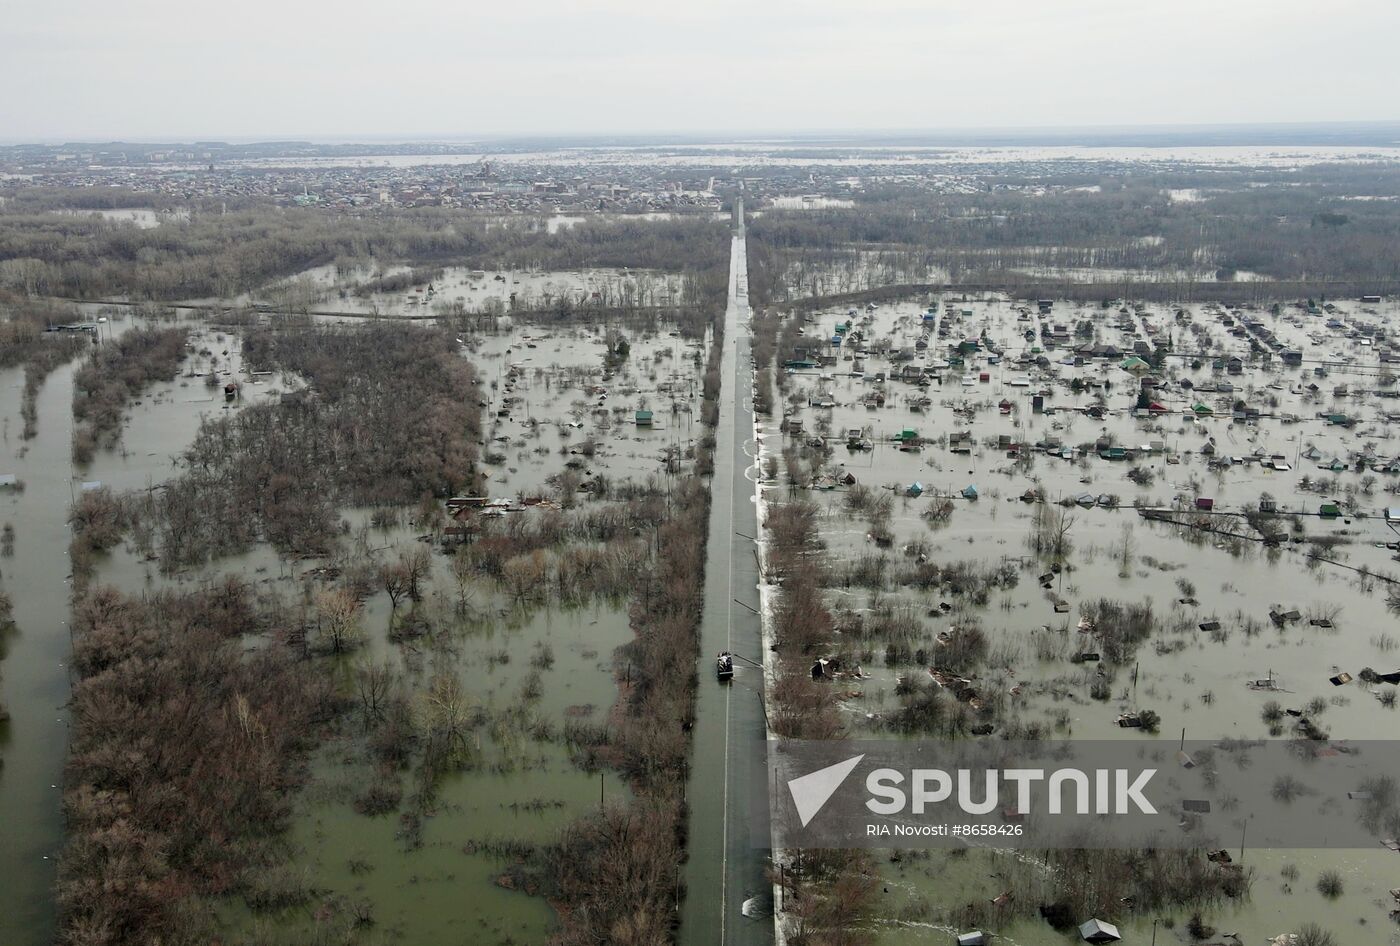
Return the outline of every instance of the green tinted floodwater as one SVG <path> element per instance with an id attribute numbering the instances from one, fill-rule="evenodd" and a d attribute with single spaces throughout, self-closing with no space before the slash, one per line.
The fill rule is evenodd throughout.
<path id="1" fill-rule="evenodd" d="M 20 439 L 19 409 L 23 370 L 0 371 L 0 413 L 4 439 L 0 439 L 0 473 L 14 473 L 24 482 L 23 492 L 0 488 L 0 522 L 14 525 L 14 557 L 0 559 L 0 579 L 13 602 L 15 629 L 0 635 L 4 658 L 0 663 L 0 699 L 11 715 L 0 727 L 0 879 L 0 942 L 10 946 L 45 946 L 51 941 L 54 921 L 50 893 L 62 832 L 60 785 L 68 738 L 67 695 L 69 565 L 67 511 L 73 491 L 69 462 L 73 365 L 54 371 L 38 396 L 38 437 L 26 442 Z"/>
<path id="2" fill-rule="evenodd" d="M 12 717 L 0 729 L 0 945 L 45 946 L 53 936 L 52 871 L 63 840 L 60 790 L 67 738 L 69 576 L 67 510 L 82 481 L 98 481 L 118 491 L 159 487 L 203 420 L 271 396 L 291 382 L 282 378 L 245 379 L 242 401 L 230 406 L 203 385 L 211 357 L 234 376 L 242 376 L 237 337 L 192 322 L 192 352 L 175 381 L 154 385 L 131 403 L 118 449 L 100 452 L 85 470 L 69 463 L 73 364 L 53 373 L 39 395 L 39 436 L 26 444 L 19 440 L 22 370 L 0 373 L 0 473 L 16 473 L 25 484 L 23 492 L 0 491 L 0 522 L 16 526 L 15 556 L 0 560 L 0 580 L 15 602 L 16 630 L 6 636 L 0 693 Z M 336 744 L 312 759 L 313 781 L 297 806 L 289 841 L 297 853 L 294 867 L 323 895 L 305 913 L 258 917 L 237 904 L 220 904 L 220 916 L 234 933 L 304 943 L 308 929 L 326 933 L 344 914 L 335 908 L 342 898 L 368 901 L 376 921 L 354 931 L 366 943 L 398 936 L 409 942 L 540 942 L 553 925 L 553 911 L 543 899 L 495 886 L 503 861 L 467 850 L 470 841 L 549 841 L 576 816 L 628 794 L 615 776 L 576 769 L 560 742 L 532 738 L 515 727 L 483 734 L 479 767 L 445 778 L 417 851 L 404 849 L 396 816 L 368 818 L 355 813 L 351 801 L 371 772 Z M 624 603 L 570 610 L 540 609 L 523 618 L 500 614 L 493 589 L 483 586 L 472 597 L 486 617 L 456 632 L 442 655 L 425 656 L 417 643 L 402 647 L 387 638 L 391 610 L 384 595 L 370 597 L 362 616 L 369 638 L 342 668 L 348 684 L 355 661 L 387 659 L 401 668 L 449 666 L 460 672 L 469 696 L 492 716 L 522 708 L 525 676 L 538 671 L 539 687 L 521 718 L 545 723 L 554 740 L 569 720 L 602 724 L 616 696 L 611 653 L 631 637 Z M 542 488 L 550 469 L 562 468 L 569 433 L 561 424 L 580 394 L 549 374 L 557 363 L 598 368 L 601 357 L 562 338 L 514 356 L 543 362 L 532 410 L 492 424 L 493 433 L 513 439 L 516 457 L 491 490 L 495 496 Z M 689 405 L 652 431 L 633 430 L 627 398 L 645 397 L 687 346 L 663 333 L 635 339 L 635 364 L 616 378 L 628 424 L 592 430 L 606 446 L 590 465 L 618 479 L 655 472 L 660 450 L 690 428 Z M 289 596 L 315 561 L 286 562 L 266 546 L 170 577 L 127 546 L 99 557 L 97 579 L 131 593 L 195 584 L 230 572 Z M 444 613 L 455 592 L 440 555 L 426 606 Z M 549 426 L 543 455 L 526 445 L 531 415 L 561 425 L 558 434 Z M 417 539 L 408 527 L 374 535 L 375 543 L 409 549 Z M 486 342 L 502 361 L 513 344 L 510 333 Z M 553 664 L 539 669 L 531 664 L 545 642 L 551 646 Z M 134 323 L 108 322 L 103 332 L 118 335 Z M 345 516 L 355 528 L 368 514 L 352 509 Z"/>
<path id="3" fill-rule="evenodd" d="M 473 768 L 444 777 L 423 826 L 421 847 L 407 844 L 398 814 L 370 817 L 355 812 L 352 801 L 375 777 L 372 767 L 352 745 L 337 741 L 316 755 L 309 785 L 298 800 L 289 842 L 294 853 L 288 871 L 316 892 L 308 904 L 272 913 L 256 913 L 239 904 L 222 904 L 218 916 L 231 941 L 300 944 L 335 931 L 355 933 L 353 941 L 452 944 L 544 942 L 554 924 L 554 911 L 544 899 L 497 884 L 510 859 L 494 852 L 493 843 L 549 844 L 571 820 L 629 795 L 613 772 L 586 773 L 574 765 L 562 743 L 538 739 L 517 729 L 487 726 L 475 733 Z M 496 622 L 462 638 L 456 664 L 474 704 L 491 717 L 529 704 L 535 716 L 560 728 L 567 717 L 601 723 L 614 697 L 609 654 L 631 636 L 625 611 L 611 608 L 539 611 L 522 622 Z M 538 670 L 543 687 L 535 700 L 521 697 L 523 681 Z M 546 643 L 555 659 L 547 670 L 531 663 Z M 414 775 L 402 772 L 406 810 Z M 356 911 L 373 922 L 357 924 Z"/>

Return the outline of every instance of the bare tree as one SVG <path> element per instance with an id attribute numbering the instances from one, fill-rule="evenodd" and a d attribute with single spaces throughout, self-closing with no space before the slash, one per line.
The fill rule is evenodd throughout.
<path id="1" fill-rule="evenodd" d="M 1123 523 L 1120 537 L 1115 547 L 1116 554 L 1120 568 L 1119 577 L 1128 577 L 1131 573 L 1132 565 L 1136 552 L 1137 544 L 1134 537 L 1134 530 L 1131 523 Z"/>
<path id="2" fill-rule="evenodd" d="M 536 551 L 531 553 L 513 557 L 505 562 L 502 568 L 502 581 L 511 596 L 514 603 L 523 605 L 534 598 L 540 591 L 548 574 L 548 561 L 542 552 Z"/>
<path id="3" fill-rule="evenodd" d="M 339 654 L 351 649 L 359 643 L 361 635 L 359 620 L 360 602 L 347 588 L 332 588 L 321 591 L 316 597 L 317 625 L 318 634 L 323 642 L 332 653 Z"/>
<path id="4" fill-rule="evenodd" d="M 356 683 L 361 706 L 361 714 L 364 727 L 368 729 L 385 721 L 387 710 L 397 687 L 397 680 L 392 667 L 386 663 L 371 663 L 359 670 L 356 675 Z"/>

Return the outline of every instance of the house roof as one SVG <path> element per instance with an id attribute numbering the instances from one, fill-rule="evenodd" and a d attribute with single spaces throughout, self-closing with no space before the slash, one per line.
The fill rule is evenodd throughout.
<path id="1" fill-rule="evenodd" d="M 1089 920 L 1082 924 L 1079 929 L 1081 936 L 1086 942 L 1095 943 L 1105 943 L 1118 941 L 1121 937 L 1115 925 L 1096 918 Z"/>

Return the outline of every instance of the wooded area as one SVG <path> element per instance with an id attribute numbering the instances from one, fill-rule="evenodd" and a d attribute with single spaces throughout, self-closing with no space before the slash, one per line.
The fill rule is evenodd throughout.
<path id="1" fill-rule="evenodd" d="M 63 942 L 78 946 L 113 946 L 132 943 L 196 944 L 208 942 L 209 931 L 191 908 L 191 896 L 248 891 L 279 858 L 278 837 L 287 825 L 289 791 L 301 781 L 300 763 L 319 727 L 345 708 L 329 677 L 316 674 L 278 639 L 251 654 L 245 653 L 244 636 L 280 627 L 273 613 L 262 610 L 250 587 L 231 577 L 203 592 L 127 597 L 110 588 L 97 588 L 77 602 L 74 612 L 72 739 L 63 797 L 69 837 L 61 858 L 57 893 Z"/>
<path id="2" fill-rule="evenodd" d="M 781 276 L 752 281 L 756 300 L 776 303 L 806 295 L 831 295 L 887 287 L 897 283 L 1039 287 L 1054 296 L 1056 283 L 1130 284 L 1188 298 L 1229 286 L 1242 273 L 1250 285 L 1240 288 L 1268 297 L 1270 280 L 1374 285 L 1379 292 L 1400 282 L 1400 205 L 1386 196 L 1400 188 L 1400 171 L 1390 165 L 1351 164 L 1282 169 L 1186 171 L 1091 178 L 1075 186 L 1075 176 L 995 177 L 977 193 L 938 194 L 914 185 L 872 189 L 850 210 L 768 211 L 750 225 L 751 245 L 774 255 Z"/>
<path id="3" fill-rule="evenodd" d="M 425 496 L 442 497 L 477 486 L 480 418 L 474 372 L 446 333 L 410 326 L 376 325 L 349 329 L 253 330 L 244 337 L 244 360 L 256 370 L 282 370 L 306 380 L 308 391 L 247 407 L 203 425 L 181 462 L 182 471 L 157 494 L 144 496 L 128 505 L 131 526 L 140 544 L 156 548 L 166 568 L 201 562 L 243 550 L 262 538 L 285 553 L 327 551 L 337 533 L 338 513 L 344 505 L 412 504 Z"/>
<path id="4" fill-rule="evenodd" d="M 143 300 L 227 299 L 317 266 L 332 264 L 344 271 L 380 263 L 567 270 L 591 267 L 656 269 L 680 273 L 724 269 L 725 224 L 707 220 L 639 221 L 589 220 L 550 234 L 531 219 L 505 220 L 428 207 L 388 216 L 352 216 L 311 208 L 254 207 L 226 213 L 195 209 L 187 217 L 145 229 L 95 216 L 29 212 L 18 195 L 14 205 L 0 209 L 0 287 L 34 295 L 90 299 L 121 297 Z"/>

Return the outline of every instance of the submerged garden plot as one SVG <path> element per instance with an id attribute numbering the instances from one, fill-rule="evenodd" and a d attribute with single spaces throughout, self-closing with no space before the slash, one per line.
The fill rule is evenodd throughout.
<path id="1" fill-rule="evenodd" d="M 1385 314 L 1372 303 L 1262 307 L 1029 304 L 987 295 L 822 311 L 774 321 L 756 335 L 773 360 L 758 375 L 770 619 L 777 649 L 774 728 L 781 736 L 1006 739 L 1162 738 L 1330 740 L 1386 737 L 1393 731 L 1397 654 L 1391 607 L 1396 569 L 1387 494 L 1397 490 L 1389 418 L 1396 394 Z M 944 942 L 954 933 L 980 928 L 1018 942 L 1044 942 L 1096 915 L 1144 936 L 1157 919 L 1209 940 L 1211 928 L 1272 935 L 1317 919 L 1340 934 L 1385 928 L 1388 851 L 1379 834 L 1373 852 L 1250 851 L 1227 867 L 1195 855 L 1142 852 L 888 852 L 857 876 L 878 879 L 879 893 L 839 915 L 840 926 L 888 942 Z M 834 883 L 789 858 L 787 875 L 796 908 Z M 1317 894 L 1313 880 L 1337 870 L 1352 882 Z"/>

